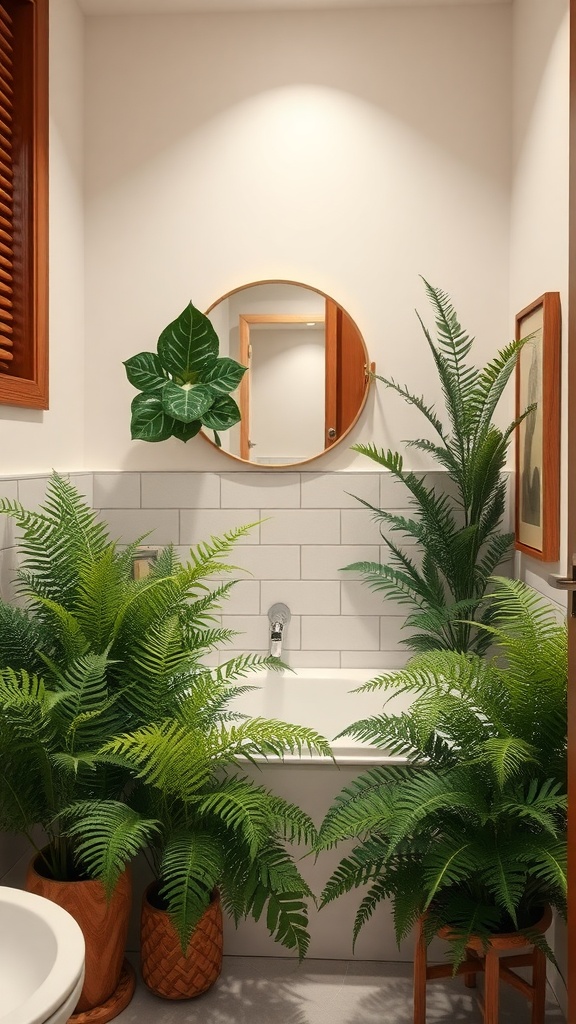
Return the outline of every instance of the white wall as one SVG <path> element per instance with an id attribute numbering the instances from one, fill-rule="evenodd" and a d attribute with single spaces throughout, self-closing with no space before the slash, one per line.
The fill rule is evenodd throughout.
<path id="1" fill-rule="evenodd" d="M 50 356 L 50 410 L 43 412 L 0 405 L 0 473 L 24 473 L 51 468 L 66 469 L 79 467 L 83 464 L 84 378 L 84 277 L 83 254 L 83 112 L 84 21 L 74 0 L 51 0 L 50 8 L 49 153 L 49 334 Z"/>
<path id="2" fill-rule="evenodd" d="M 154 348 L 159 332 L 190 300 L 205 309 L 222 293 L 247 282 L 275 277 L 303 281 L 331 294 L 356 320 L 378 369 L 433 397 L 432 368 L 413 308 L 428 312 L 419 273 L 451 293 L 464 323 L 478 336 L 477 359 L 483 362 L 512 337 L 508 301 L 511 7 L 483 6 L 227 15 L 177 15 L 88 18 L 86 33 L 87 318 L 86 465 L 93 469 L 227 469 L 233 465 L 198 437 L 185 445 L 173 439 L 158 445 L 129 441 L 129 408 L 133 393 L 120 362 L 139 350 Z M 372 394 L 361 422 L 342 446 L 319 461 L 318 470 L 371 468 L 348 445 L 361 439 L 396 447 L 422 429 L 410 408 L 380 390 Z M 423 457 L 411 450 L 413 465 Z"/>
<path id="3" fill-rule="evenodd" d="M 514 94 L 512 205 L 511 212 L 510 319 L 545 291 L 560 291 L 563 320 L 562 361 L 563 369 L 561 475 L 561 555 L 559 564 L 544 564 L 523 554 L 517 556 L 516 574 L 538 589 L 549 599 L 565 604 L 558 591 L 550 590 L 545 581 L 548 573 L 563 570 L 566 565 L 567 503 L 567 393 L 568 218 L 569 30 L 569 0 L 515 0 L 513 11 L 513 48 Z"/>
<path id="4" fill-rule="evenodd" d="M 567 343 L 568 251 L 569 0 L 515 0 L 513 24 L 514 110 L 514 162 L 511 229 L 510 318 L 545 291 L 560 291 L 563 316 L 562 358 L 561 539 L 560 561 L 558 565 L 541 563 L 523 554 L 517 554 L 515 573 L 565 610 L 565 600 L 545 583 L 548 572 L 565 571 L 567 558 Z M 561 921 L 555 920 L 553 946 L 566 977 L 566 931 Z M 560 1003 L 566 1013 L 566 988 L 553 970 L 551 980 Z"/>

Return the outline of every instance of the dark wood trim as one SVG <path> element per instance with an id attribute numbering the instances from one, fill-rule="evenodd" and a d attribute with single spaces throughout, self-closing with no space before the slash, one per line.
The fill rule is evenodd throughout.
<path id="1" fill-rule="evenodd" d="M 48 0 L 13 0 L 12 5 L 18 39 L 19 92 L 22 98 L 21 116 L 25 118 L 29 155 L 26 168 L 21 171 L 21 216 L 13 231 L 18 237 L 18 256 L 20 264 L 17 286 L 22 350 L 16 374 L 0 374 L 0 403 L 40 409 L 48 409 Z"/>
<path id="2" fill-rule="evenodd" d="M 570 108 L 569 150 L 569 268 L 568 291 L 568 435 L 567 439 L 568 485 L 568 558 L 567 575 L 571 577 L 573 570 L 573 555 L 576 551 L 576 0 L 570 0 L 570 47 L 569 70 Z M 576 1024 L 576 618 L 568 615 L 568 836 L 568 942 L 566 979 L 568 999 L 568 1024 Z"/>
<path id="3" fill-rule="evenodd" d="M 520 464 L 520 431 L 516 432 L 515 460 L 516 464 L 515 481 L 516 488 L 515 503 L 515 548 L 541 561 L 556 562 L 559 557 L 560 535 L 559 529 L 560 515 L 560 450 L 561 324 L 560 296 L 558 292 L 546 292 L 533 301 L 516 315 L 516 341 L 522 337 L 524 319 L 541 307 L 543 312 L 542 363 L 542 460 L 540 486 L 542 490 L 542 548 L 536 548 L 521 541 L 519 516 L 521 507 L 520 496 L 521 481 Z M 516 417 L 521 414 L 520 404 L 521 358 L 519 358 L 516 369 Z"/>

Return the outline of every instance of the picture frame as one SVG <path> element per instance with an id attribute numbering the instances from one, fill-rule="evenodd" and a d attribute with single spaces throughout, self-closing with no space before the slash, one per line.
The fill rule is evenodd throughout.
<path id="1" fill-rule="evenodd" d="M 541 561 L 552 562 L 559 560 L 560 466 L 561 313 L 559 292 L 546 292 L 519 312 L 515 319 L 515 338 L 529 338 L 520 351 L 516 366 L 516 417 L 520 416 L 527 407 L 535 403 L 536 407 L 519 425 L 516 431 L 515 514 L 515 548 Z"/>

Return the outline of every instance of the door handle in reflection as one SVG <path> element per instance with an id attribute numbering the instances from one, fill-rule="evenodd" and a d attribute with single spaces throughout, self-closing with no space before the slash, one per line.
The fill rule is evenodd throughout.
<path id="1" fill-rule="evenodd" d="M 574 565 L 572 577 L 549 574 L 547 578 L 548 584 L 554 588 L 566 592 L 571 593 L 570 612 L 571 617 L 576 617 L 576 565 Z"/>
<path id="2" fill-rule="evenodd" d="M 553 588 L 565 591 L 576 591 L 576 578 L 564 577 L 550 573 L 547 578 L 548 584 Z"/>

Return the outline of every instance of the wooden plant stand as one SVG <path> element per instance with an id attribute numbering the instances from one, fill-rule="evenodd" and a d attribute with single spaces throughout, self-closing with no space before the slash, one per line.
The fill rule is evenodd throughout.
<path id="1" fill-rule="evenodd" d="M 457 969 L 455 973 L 464 976 L 464 984 L 470 988 L 476 988 L 476 977 L 479 972 L 484 972 L 484 997 L 479 999 L 483 1014 L 484 1024 L 499 1024 L 499 985 L 501 980 L 519 990 L 532 1005 L 531 1024 L 544 1024 L 546 985 L 546 955 L 535 946 L 527 944 L 525 936 L 514 933 L 493 935 L 486 950 L 481 939 L 473 937 L 466 948 L 467 958 Z M 426 981 L 453 976 L 452 964 L 427 965 L 427 951 L 422 918 L 417 926 L 414 966 L 414 1024 L 426 1024 Z M 542 918 L 534 928 L 543 934 L 550 925 L 552 918 L 551 909 L 547 907 Z M 528 982 L 518 975 L 514 968 L 528 966 L 532 968 L 532 982 Z M 450 931 L 447 927 L 438 932 L 440 938 L 449 938 Z M 523 950 L 509 955 L 500 955 L 509 950 Z"/>

